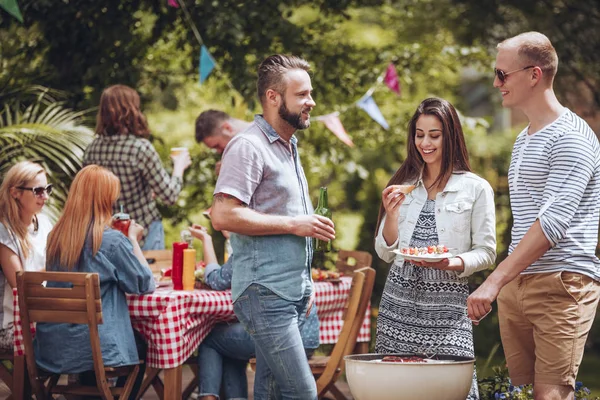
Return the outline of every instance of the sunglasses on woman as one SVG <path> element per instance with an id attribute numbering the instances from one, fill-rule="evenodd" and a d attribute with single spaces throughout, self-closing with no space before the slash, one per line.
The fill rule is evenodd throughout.
<path id="1" fill-rule="evenodd" d="M 37 197 L 41 197 L 46 193 L 49 195 L 51 195 L 53 189 L 53 185 L 51 184 L 46 185 L 48 186 L 42 187 L 44 186 L 36 187 L 26 187 L 18 186 L 17 189 L 30 191 Z"/>
<path id="2" fill-rule="evenodd" d="M 494 68 L 494 70 L 495 74 L 501 83 L 505 83 L 508 76 L 511 74 L 525 70 L 533 68 L 535 68 L 535 66 L 528 66 L 523 68 L 508 72 L 505 72 L 499 69 Z"/>

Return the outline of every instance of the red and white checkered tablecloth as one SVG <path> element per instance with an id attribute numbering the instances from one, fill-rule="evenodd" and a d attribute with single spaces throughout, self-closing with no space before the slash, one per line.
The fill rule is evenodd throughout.
<path id="1" fill-rule="evenodd" d="M 148 343 L 147 364 L 151 367 L 163 369 L 176 367 L 183 364 L 193 353 L 215 324 L 221 321 L 230 321 L 235 319 L 230 291 L 195 290 L 191 291 L 181 291 L 159 288 L 154 293 L 146 295 L 128 295 L 127 299 L 133 327 L 144 335 Z M 337 341 L 342 327 L 344 306 L 348 296 L 351 284 L 351 277 L 343 277 L 339 283 L 315 282 L 316 295 L 315 300 L 317 306 L 320 325 L 320 343 L 331 344 Z M 15 355 L 24 355 L 24 350 L 16 293 L 15 289 Z M 370 307 L 366 313 L 358 338 L 359 342 L 370 342 Z"/>

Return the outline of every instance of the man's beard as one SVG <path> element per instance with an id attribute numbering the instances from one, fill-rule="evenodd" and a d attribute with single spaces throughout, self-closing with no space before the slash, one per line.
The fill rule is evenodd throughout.
<path id="1" fill-rule="evenodd" d="M 298 113 L 293 113 L 288 110 L 285 101 L 282 96 L 282 103 L 278 111 L 279 116 L 291 126 L 297 130 L 307 129 L 310 125 L 310 120 L 308 119 L 305 121 L 302 120 L 302 112 Z"/>

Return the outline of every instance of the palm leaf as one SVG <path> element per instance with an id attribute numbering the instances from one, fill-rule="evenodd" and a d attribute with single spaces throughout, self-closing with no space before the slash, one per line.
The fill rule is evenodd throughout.
<path id="1" fill-rule="evenodd" d="M 47 171 L 49 180 L 55 185 L 56 189 L 48 206 L 49 214 L 54 217 L 58 216 L 64 204 L 71 181 L 82 166 L 82 160 L 85 149 L 92 139 L 93 131 L 84 125 L 84 120 L 90 111 L 72 111 L 54 98 L 59 92 L 40 87 L 35 87 L 24 90 L 14 90 L 12 98 L 5 93 L 0 94 L 0 111 L 0 174 L 2 175 L 15 163 L 22 160 L 29 160 L 42 164 Z M 22 100 L 24 95 L 31 97 L 29 102 Z"/>

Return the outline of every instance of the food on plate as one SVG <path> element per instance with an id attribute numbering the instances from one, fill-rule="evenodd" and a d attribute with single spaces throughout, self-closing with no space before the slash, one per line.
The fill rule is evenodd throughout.
<path id="1" fill-rule="evenodd" d="M 424 358 L 419 357 L 415 356 L 384 356 L 381 361 L 383 362 L 404 363 L 422 363 L 426 362 Z"/>
<path id="2" fill-rule="evenodd" d="M 337 280 L 343 275 L 340 272 L 328 270 L 324 270 L 312 268 L 311 273 L 313 281 Z"/>
<path id="3" fill-rule="evenodd" d="M 200 282 L 204 282 L 205 275 L 205 271 L 204 268 L 198 268 L 200 269 L 196 269 L 194 273 L 195 277 L 195 280 Z"/>
<path id="4" fill-rule="evenodd" d="M 394 190 L 397 190 L 404 194 L 408 194 L 413 191 L 416 187 L 415 185 L 392 185 L 394 188 Z"/>
<path id="5" fill-rule="evenodd" d="M 448 248 L 442 244 L 434 246 L 401 248 L 400 251 L 401 254 L 413 256 L 428 256 L 428 255 L 432 256 L 443 255 L 448 252 Z"/>
<path id="6" fill-rule="evenodd" d="M 161 271 L 161 274 L 154 274 L 153 276 L 157 287 L 159 287 L 168 286 L 172 284 L 172 280 L 171 276 L 165 276 Z"/>
<path id="7" fill-rule="evenodd" d="M 327 271 L 328 277 L 328 279 L 339 279 L 340 277 L 340 273 L 335 271 Z"/>

